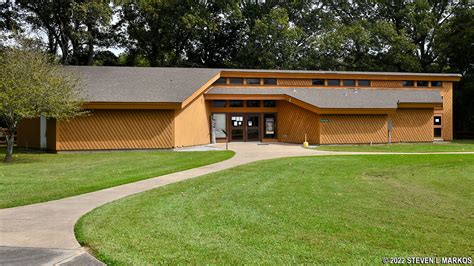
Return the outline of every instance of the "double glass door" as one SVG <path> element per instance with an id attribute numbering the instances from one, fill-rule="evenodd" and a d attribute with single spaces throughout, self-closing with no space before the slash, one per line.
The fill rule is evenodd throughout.
<path id="1" fill-rule="evenodd" d="M 229 124 L 230 122 L 229 128 L 231 129 L 230 136 L 230 141 L 256 141 L 260 140 L 260 114 L 230 114 L 229 117 Z"/>

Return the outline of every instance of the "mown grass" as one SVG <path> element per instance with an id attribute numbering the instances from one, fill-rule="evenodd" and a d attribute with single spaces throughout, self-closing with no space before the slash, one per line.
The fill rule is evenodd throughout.
<path id="1" fill-rule="evenodd" d="M 364 145 L 348 145 L 320 146 L 316 148 L 317 150 L 330 151 L 364 152 L 402 152 L 404 153 L 409 152 L 418 153 L 441 152 L 474 152 L 474 140 L 456 140 L 451 142 L 435 143 L 400 143 L 386 144 Z"/>
<path id="2" fill-rule="evenodd" d="M 76 236 L 81 243 L 89 247 L 100 260 L 113 265 L 186 264 L 327 264 L 346 263 L 381 264 L 383 257 L 408 256 L 471 256 L 474 245 L 474 155 L 365 155 L 361 156 L 336 156 L 287 158 L 256 162 L 163 187 L 125 198 L 98 208 L 84 216 L 76 225 Z"/>
<path id="3" fill-rule="evenodd" d="M 132 182 L 201 166 L 221 161 L 232 157 L 234 153 L 229 151 L 183 152 L 173 152 L 163 151 L 80 153 L 64 154 L 29 153 L 16 151 L 14 161 L 10 164 L 0 163 L 0 208 L 5 208 L 47 201 L 85 193 Z"/>

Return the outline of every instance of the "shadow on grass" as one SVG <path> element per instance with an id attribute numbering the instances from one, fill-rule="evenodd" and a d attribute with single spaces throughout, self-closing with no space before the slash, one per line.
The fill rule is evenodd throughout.
<path id="1" fill-rule="evenodd" d="M 43 151 L 35 149 L 33 149 L 19 148 L 15 147 L 13 153 L 13 161 L 10 163 L 3 163 L 3 160 L 6 153 L 6 148 L 7 147 L 4 146 L 0 147 L 0 162 L 4 165 L 12 165 L 21 164 L 32 163 L 41 161 L 41 158 L 33 156 L 31 155 L 35 155 L 48 154 L 48 152 Z M 22 156 L 20 155 L 29 155 L 27 156 Z"/>

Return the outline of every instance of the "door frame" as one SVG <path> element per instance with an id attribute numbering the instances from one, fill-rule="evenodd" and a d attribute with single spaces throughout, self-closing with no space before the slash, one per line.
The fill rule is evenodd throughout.
<path id="1" fill-rule="evenodd" d="M 246 137 L 245 122 L 246 122 L 245 113 L 228 113 L 227 122 L 228 141 L 231 142 L 244 142 L 246 141 Z M 232 122 L 232 117 L 234 116 L 242 116 L 243 118 L 242 133 L 243 137 L 242 140 L 234 140 L 232 137 L 232 131 L 233 127 Z"/>
<path id="2" fill-rule="evenodd" d="M 245 125 L 245 133 L 244 138 L 246 142 L 249 141 L 248 138 L 248 116 L 254 116 L 258 117 L 258 127 L 256 127 L 258 130 L 258 136 L 257 140 L 249 140 L 252 141 L 261 141 L 262 139 L 262 113 L 245 113 L 245 119 L 244 117 Z"/>
<path id="3" fill-rule="evenodd" d="M 245 142 L 249 141 L 248 138 L 248 124 L 247 120 L 248 116 L 257 116 L 258 118 L 258 122 L 259 124 L 257 128 L 258 130 L 258 139 L 256 140 L 249 140 L 252 141 L 261 141 L 262 139 L 262 129 L 263 131 L 262 123 L 263 113 L 259 113 L 258 112 L 254 113 L 226 113 L 228 114 L 227 121 L 227 126 L 228 138 L 229 142 Z M 232 137 L 232 131 L 233 127 L 232 122 L 232 117 L 239 116 L 243 117 L 243 124 L 242 126 L 243 136 L 242 140 L 234 140 Z"/>

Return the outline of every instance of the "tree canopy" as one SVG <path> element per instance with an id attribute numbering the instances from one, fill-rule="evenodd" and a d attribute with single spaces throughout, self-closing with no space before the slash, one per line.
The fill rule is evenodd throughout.
<path id="1" fill-rule="evenodd" d="M 48 118 L 63 119 L 75 116 L 85 112 L 81 110 L 81 102 L 80 89 L 77 85 L 77 79 L 70 75 L 65 73 L 59 66 L 51 62 L 49 57 L 42 53 L 30 50 L 22 50 L 14 48 L 8 48 L 0 52 L 0 119 L 7 128 L 5 133 L 7 142 L 7 150 L 5 161 L 8 162 L 12 160 L 13 144 L 14 138 L 18 125 L 22 119 L 36 118 L 43 117 Z"/>
<path id="2" fill-rule="evenodd" d="M 169 0 L 114 1 L 68 0 L 13 1 L 7 0 L 2 6 L 0 13 L 0 30 L 38 36 L 47 52 L 58 57 L 62 64 L 88 65 L 175 66 L 247 68 L 298 69 L 432 72 L 456 72 L 465 75 L 455 92 L 455 121 L 463 121 L 454 125 L 460 131 L 474 131 L 474 113 L 472 95 L 473 86 L 474 26 L 473 1 L 423 0 L 356 0 L 352 1 L 304 0 L 221 0 L 215 1 Z"/>

